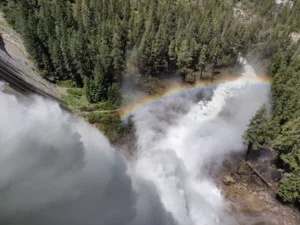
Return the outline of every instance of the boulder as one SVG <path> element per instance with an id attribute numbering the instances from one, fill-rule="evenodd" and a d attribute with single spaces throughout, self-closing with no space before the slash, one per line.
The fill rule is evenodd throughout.
<path id="1" fill-rule="evenodd" d="M 226 175 L 227 176 L 224 176 L 222 180 L 224 184 L 228 185 L 232 185 L 236 183 L 236 181 L 234 180 L 235 179 L 230 176 Z"/>

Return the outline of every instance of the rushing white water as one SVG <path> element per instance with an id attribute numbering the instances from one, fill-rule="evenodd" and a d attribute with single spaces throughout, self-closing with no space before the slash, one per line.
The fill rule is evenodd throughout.
<path id="1" fill-rule="evenodd" d="M 135 189 L 132 185 L 132 179 L 127 173 L 126 163 L 123 157 L 111 147 L 107 139 L 100 132 L 83 121 L 63 112 L 56 103 L 47 101 L 39 97 L 35 97 L 34 101 L 29 103 L 18 101 L 15 97 L 0 93 L 0 214 L 0 224 L 21 225 L 35 224 L 42 225 L 85 225 L 140 225 L 163 224 L 170 225 L 175 224 L 172 217 L 163 207 L 154 185 L 145 180 L 135 177 Z"/>
<path id="2" fill-rule="evenodd" d="M 194 105 L 193 99 L 197 93 L 181 94 L 175 97 L 162 99 L 134 117 L 138 136 L 137 144 L 138 150 L 135 162 L 128 162 L 112 147 L 103 135 L 83 121 L 61 111 L 57 104 L 37 97 L 31 103 L 19 102 L 15 97 L 0 93 L 0 223 L 14 225 L 32 224 L 47 225 L 128 225 L 196 225 L 235 224 L 235 220 L 226 212 L 227 205 L 211 176 L 228 153 L 243 149 L 241 136 L 249 120 L 259 106 L 267 101 L 268 86 L 261 87 L 247 84 L 247 77 L 255 75 L 253 69 L 245 62 L 245 72 L 239 80 L 219 85 L 214 91 L 211 100 L 203 100 Z"/>
<path id="3" fill-rule="evenodd" d="M 166 101 L 159 103 L 148 113 L 136 115 L 136 120 L 139 149 L 139 159 L 137 163 L 137 170 L 139 174 L 155 183 L 159 191 L 163 203 L 167 210 L 170 211 L 179 224 L 188 225 L 234 224 L 233 218 L 226 216 L 226 204 L 220 192 L 209 175 L 209 171 L 220 164 L 227 153 L 243 150 L 242 136 L 247 124 L 257 108 L 267 101 L 268 86 L 262 87 L 254 86 L 247 82 L 249 78 L 256 75 L 252 67 L 243 61 L 245 71 L 241 77 L 235 81 L 219 85 L 215 90 L 210 101 L 201 101 L 192 107 L 187 114 L 181 116 L 170 125 L 164 123 L 167 119 L 162 116 L 164 113 L 168 117 L 167 113 L 163 112 L 165 109 Z M 187 101 L 186 97 L 178 96 L 173 104 L 177 105 L 181 103 L 180 97 Z"/>

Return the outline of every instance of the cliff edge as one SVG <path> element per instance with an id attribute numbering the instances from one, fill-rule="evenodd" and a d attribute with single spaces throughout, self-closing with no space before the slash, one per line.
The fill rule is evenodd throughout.
<path id="1" fill-rule="evenodd" d="M 18 96 L 27 96 L 31 94 L 38 94 L 47 98 L 57 101 L 61 104 L 65 104 L 60 100 L 60 96 L 54 84 L 52 84 L 45 80 L 39 75 L 37 70 L 33 64 L 30 60 L 25 48 L 22 40 L 18 34 L 7 24 L 0 12 L 0 80 L 6 84 L 4 91 L 10 93 L 14 94 Z"/>

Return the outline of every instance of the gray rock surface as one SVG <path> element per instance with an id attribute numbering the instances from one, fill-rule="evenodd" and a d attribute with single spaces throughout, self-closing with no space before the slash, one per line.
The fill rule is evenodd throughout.
<path id="1" fill-rule="evenodd" d="M 22 41 L 19 35 L 11 29 L 0 13 L 0 80 L 1 80 L 8 84 L 11 88 L 15 89 L 19 92 L 26 93 L 36 93 L 53 99 L 59 101 L 60 96 L 59 93 L 54 85 L 48 82 L 41 77 L 33 64 L 29 59 Z"/>

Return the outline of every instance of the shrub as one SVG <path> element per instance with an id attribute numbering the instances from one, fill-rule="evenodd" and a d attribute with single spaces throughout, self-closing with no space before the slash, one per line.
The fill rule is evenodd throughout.
<path id="1" fill-rule="evenodd" d="M 76 86 L 76 82 L 71 80 L 65 80 L 63 81 L 58 81 L 57 84 L 58 86 L 68 88 L 72 88 Z"/>
<path id="2" fill-rule="evenodd" d="M 82 89 L 80 88 L 71 88 L 67 90 L 67 92 L 68 94 L 73 96 L 77 98 L 81 98 L 82 96 Z"/>
<path id="3" fill-rule="evenodd" d="M 289 175 L 281 184 L 277 194 L 282 201 L 286 203 L 300 203 L 300 170 L 297 170 Z"/>

